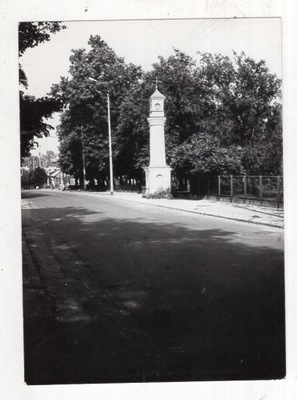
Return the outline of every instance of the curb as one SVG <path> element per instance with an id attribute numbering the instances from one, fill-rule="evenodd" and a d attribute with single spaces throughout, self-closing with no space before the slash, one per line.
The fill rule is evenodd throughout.
<path id="1" fill-rule="evenodd" d="M 259 225 L 272 227 L 280 229 L 284 229 L 283 227 L 271 223 L 267 223 L 261 222 L 242 219 L 233 217 L 229 217 L 221 215 L 213 214 L 192 210 L 182 209 L 184 208 L 172 207 L 158 204 L 148 203 L 149 204 L 157 207 L 169 209 L 186 212 L 194 214 L 216 218 L 219 218 L 234 221 Z M 142 203 L 136 200 L 130 200 L 129 198 L 129 201 Z M 117 198 L 120 200 L 124 200 L 125 199 L 121 199 Z"/>
<path id="2" fill-rule="evenodd" d="M 162 208 L 176 210 L 209 217 L 218 218 L 245 223 L 253 224 L 255 225 L 266 226 L 281 229 L 285 228 L 276 224 L 256 221 L 248 220 L 240 218 L 230 217 L 216 214 L 212 213 L 202 212 L 194 210 L 190 210 L 178 207 L 171 206 L 160 204 L 155 204 L 152 202 L 148 202 L 145 204 L 150 204 L 150 205 Z M 146 202 L 135 199 L 128 198 L 126 199 L 119 197 L 113 196 L 108 193 L 103 194 L 99 192 L 67 191 L 62 192 L 65 193 L 75 193 L 75 194 L 98 197 L 109 197 L 115 200 L 123 201 L 128 201 L 136 203 L 144 203 Z"/>

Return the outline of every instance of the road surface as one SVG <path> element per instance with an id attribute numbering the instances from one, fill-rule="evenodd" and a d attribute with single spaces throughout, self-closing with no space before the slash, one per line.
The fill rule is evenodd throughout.
<path id="1" fill-rule="evenodd" d="M 101 196 L 55 191 L 23 191 L 23 235 L 24 319 L 25 379 L 28 384 L 42 384 L 208 380 L 275 379 L 285 376 L 284 281 L 282 230 L 209 217 Z"/>

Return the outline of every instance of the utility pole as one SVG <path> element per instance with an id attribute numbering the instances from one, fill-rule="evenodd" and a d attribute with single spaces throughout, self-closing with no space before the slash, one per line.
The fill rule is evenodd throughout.
<path id="1" fill-rule="evenodd" d="M 83 172 L 83 187 L 85 191 L 86 189 L 86 174 L 85 157 L 84 141 L 84 137 L 83 130 L 81 130 L 81 135 L 82 151 L 82 156 Z"/>
<path id="2" fill-rule="evenodd" d="M 107 97 L 108 116 L 108 128 L 109 146 L 109 159 L 110 177 L 110 194 L 113 195 L 114 188 L 113 185 L 113 169 L 112 150 L 111 131 L 110 111 L 110 99 L 109 92 L 108 90 Z"/>

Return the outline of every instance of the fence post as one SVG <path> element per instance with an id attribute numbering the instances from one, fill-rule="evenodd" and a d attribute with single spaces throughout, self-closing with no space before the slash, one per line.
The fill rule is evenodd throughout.
<path id="1" fill-rule="evenodd" d="M 246 198 L 247 194 L 247 186 L 246 175 L 244 175 L 243 178 L 244 193 L 244 198 Z"/>
<path id="2" fill-rule="evenodd" d="M 219 174 L 218 179 L 218 195 L 221 196 L 221 177 Z"/>
<path id="3" fill-rule="evenodd" d="M 233 175 L 230 175 L 230 194 L 233 199 Z"/>
<path id="4" fill-rule="evenodd" d="M 277 179 L 277 202 L 280 202 L 280 177 L 278 174 Z"/>
<path id="5" fill-rule="evenodd" d="M 260 201 L 262 201 L 263 197 L 263 187 L 262 176 L 260 175 L 259 179 L 260 193 Z"/>

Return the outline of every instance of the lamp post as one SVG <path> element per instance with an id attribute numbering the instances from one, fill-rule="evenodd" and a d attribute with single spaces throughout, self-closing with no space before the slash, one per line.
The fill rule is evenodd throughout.
<path id="1" fill-rule="evenodd" d="M 110 102 L 109 89 L 107 92 L 107 104 L 108 124 L 108 129 L 109 149 L 109 161 L 110 181 L 110 193 L 112 196 L 114 191 L 113 180 L 113 168 L 112 149 L 111 130 L 110 111 Z M 90 80 L 97 83 L 98 84 L 100 84 L 100 82 L 95 79 L 91 77 L 89 77 L 89 81 Z M 101 83 L 102 85 L 106 82 L 102 83 L 104 82 Z"/>
<path id="2" fill-rule="evenodd" d="M 110 101 L 109 90 L 107 93 L 107 99 L 108 117 L 108 128 L 109 146 L 109 158 L 110 176 L 110 194 L 113 195 L 114 188 L 113 185 L 113 168 L 112 151 L 111 132 L 110 112 Z"/>
<path id="3" fill-rule="evenodd" d="M 83 189 L 86 190 L 86 171 L 85 158 L 85 154 L 84 139 L 83 128 L 81 131 L 81 136 L 82 152 L 82 158 L 83 174 Z"/>

